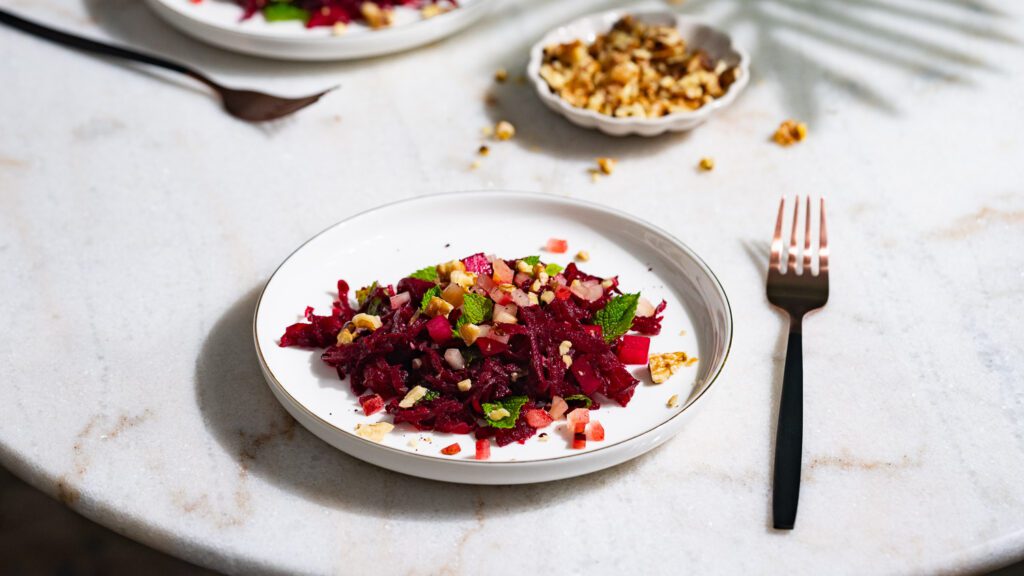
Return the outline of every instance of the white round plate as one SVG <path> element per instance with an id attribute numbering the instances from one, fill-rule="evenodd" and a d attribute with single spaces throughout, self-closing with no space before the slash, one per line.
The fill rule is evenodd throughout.
<path id="1" fill-rule="evenodd" d="M 574 124 L 588 128 L 594 128 L 613 136 L 637 135 L 654 136 L 670 131 L 674 132 L 690 130 L 705 122 L 716 112 L 730 105 L 749 83 L 749 55 L 734 43 L 728 34 L 696 19 L 665 10 L 621 10 L 617 9 L 581 17 L 551 31 L 531 48 L 527 74 L 533 82 L 537 95 L 547 107 L 564 116 Z M 627 14 L 633 15 L 639 21 L 650 24 L 676 27 L 689 47 L 703 49 L 716 61 L 721 60 L 739 69 L 739 76 L 722 97 L 716 99 L 696 110 L 671 114 L 655 118 L 613 117 L 590 110 L 573 106 L 551 91 L 547 83 L 540 75 L 544 48 L 549 45 L 567 43 L 578 39 L 590 44 L 600 34 L 606 33 L 618 19 Z"/>
<path id="2" fill-rule="evenodd" d="M 350 24 L 344 34 L 334 35 L 330 27 L 307 28 L 298 21 L 266 22 L 259 13 L 246 20 L 241 20 L 242 10 L 233 0 L 204 0 L 197 4 L 189 0 L 146 0 L 151 8 L 161 17 L 177 29 L 197 39 L 230 50 L 253 55 L 278 59 L 315 61 L 355 59 L 394 53 L 429 43 L 455 33 L 479 20 L 494 6 L 496 0 L 461 0 L 459 8 L 425 20 L 413 8 L 396 8 L 395 22 L 390 28 L 375 30 L 361 24 Z"/>
<path id="3" fill-rule="evenodd" d="M 377 208 L 342 221 L 311 239 L 285 260 L 269 280 L 259 300 L 254 319 L 254 339 L 263 372 L 274 394 L 296 420 L 322 439 L 352 456 L 391 470 L 436 480 L 480 484 L 514 484 L 555 480 L 589 473 L 627 461 L 661 444 L 680 431 L 697 400 L 708 390 L 725 364 L 732 337 L 732 317 L 726 294 L 710 270 L 690 249 L 661 229 L 612 209 L 554 196 L 505 192 L 469 192 L 421 197 Z M 640 382 L 627 408 L 607 400 L 591 416 L 606 428 L 606 440 L 588 442 L 585 449 L 572 449 L 564 420 L 547 428 L 548 442 L 535 436 L 523 444 L 493 447 L 489 461 L 475 461 L 473 436 L 418 431 L 407 425 L 398 426 L 378 444 L 355 435 L 355 425 L 391 419 L 383 412 L 364 417 L 355 394 L 320 358 L 321 350 L 279 347 L 279 338 L 287 326 L 298 321 L 307 304 L 326 314 L 330 308 L 337 279 L 345 279 L 353 289 L 379 281 L 392 284 L 421 267 L 482 252 L 510 258 L 538 254 L 545 260 L 566 264 L 579 249 L 589 250 L 592 259 L 580 268 L 602 277 L 619 275 L 623 291 L 640 291 L 651 301 L 667 300 L 662 334 L 652 338 L 651 352 L 684 351 L 700 360 L 659 385 L 652 384 L 645 366 L 630 367 Z M 550 236 L 569 240 L 570 253 L 558 255 L 540 251 Z M 458 441 L 463 450 L 455 456 L 441 455 L 440 449 Z M 666 402 L 677 393 L 680 406 L 670 409 Z"/>

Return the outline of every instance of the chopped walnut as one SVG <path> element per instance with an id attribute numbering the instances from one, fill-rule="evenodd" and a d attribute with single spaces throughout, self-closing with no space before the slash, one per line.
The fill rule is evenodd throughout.
<path id="1" fill-rule="evenodd" d="M 714 169 L 715 163 L 713 159 L 709 157 L 702 157 L 699 162 L 699 168 L 704 171 L 710 171 Z"/>
<path id="2" fill-rule="evenodd" d="M 724 94 L 737 77 L 738 69 L 723 61 L 716 61 L 703 50 L 689 51 L 686 42 L 675 27 L 644 24 L 630 16 L 624 16 L 615 23 L 609 32 L 599 35 L 589 45 L 579 40 L 545 47 L 540 74 L 552 91 L 571 105 L 614 117 L 658 117 L 681 111 L 695 110 Z"/>
<path id="3" fill-rule="evenodd" d="M 600 157 L 596 159 L 596 161 L 600 172 L 606 175 L 610 175 L 612 174 L 617 163 L 616 159 L 605 157 Z"/>
<path id="4" fill-rule="evenodd" d="M 478 154 L 481 156 L 488 156 L 490 151 L 489 147 L 485 145 L 481 145 L 478 150 Z"/>
<path id="5" fill-rule="evenodd" d="M 805 123 L 795 121 L 790 119 L 782 122 L 776 131 L 773 136 L 773 140 L 781 146 L 788 146 L 806 139 L 807 133 L 807 127 Z"/>
<path id="6" fill-rule="evenodd" d="M 421 8 L 420 12 L 421 16 L 425 19 L 431 18 L 441 14 L 445 11 L 440 5 L 436 4 L 427 4 Z"/>
<path id="7" fill-rule="evenodd" d="M 465 272 L 466 270 L 465 264 L 459 260 L 453 260 L 448 262 L 437 265 L 437 269 L 439 277 L 442 281 L 446 281 L 450 279 L 452 272 L 457 271 Z"/>
<path id="8" fill-rule="evenodd" d="M 515 129 L 513 125 L 506 121 L 503 120 L 498 122 L 494 129 L 494 133 L 498 140 L 505 141 L 509 140 L 515 136 Z"/>
<path id="9" fill-rule="evenodd" d="M 472 383 L 471 379 L 465 379 L 457 382 L 457 387 L 459 391 L 465 392 L 469 391 L 472 387 Z"/>
<path id="10" fill-rule="evenodd" d="M 352 324 L 357 328 L 367 329 L 374 331 L 378 329 L 382 326 L 382 322 L 379 316 L 362 313 L 358 313 L 352 319 Z"/>
<path id="11" fill-rule="evenodd" d="M 394 429 L 394 425 L 387 422 L 380 422 L 372 424 L 357 424 L 355 431 L 358 436 L 378 443 L 382 441 L 385 436 Z"/>
<path id="12" fill-rule="evenodd" d="M 586 262 L 590 260 L 590 255 L 588 251 L 584 250 L 580 250 L 576 255 L 575 259 L 581 262 Z"/>
<path id="13" fill-rule="evenodd" d="M 439 297 L 433 296 L 429 301 L 425 310 L 426 315 L 432 317 L 442 316 L 447 317 L 454 308 L 452 304 Z"/>
<path id="14" fill-rule="evenodd" d="M 667 400 L 666 406 L 670 408 L 675 408 L 679 406 L 679 398 L 678 394 L 674 394 Z"/>
<path id="15" fill-rule="evenodd" d="M 500 68 L 496 70 L 494 77 L 495 81 L 499 83 L 503 83 L 507 80 L 508 76 L 508 71 L 504 68 Z"/>
<path id="16" fill-rule="evenodd" d="M 375 3 L 367 1 L 360 4 L 360 11 L 367 23 L 374 29 L 386 27 L 391 25 L 393 21 L 393 11 L 389 9 L 383 9 Z"/>
<path id="17" fill-rule="evenodd" d="M 466 323 L 459 327 L 459 335 L 467 345 L 472 345 L 479 337 L 481 330 L 479 326 L 471 323 Z"/>
<path id="18" fill-rule="evenodd" d="M 649 358 L 649 368 L 653 383 L 659 384 L 664 382 L 680 368 L 685 365 L 688 356 L 683 352 L 670 352 L 672 353 L 652 354 Z"/>
<path id="19" fill-rule="evenodd" d="M 425 387 L 417 385 L 411 389 L 399 403 L 399 408 L 411 408 L 429 392 Z"/>

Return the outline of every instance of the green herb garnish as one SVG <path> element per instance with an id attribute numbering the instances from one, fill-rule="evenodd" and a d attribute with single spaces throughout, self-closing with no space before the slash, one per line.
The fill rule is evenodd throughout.
<path id="1" fill-rule="evenodd" d="M 593 403 L 592 399 L 585 395 L 581 394 L 576 394 L 567 396 L 563 399 L 568 403 L 573 402 L 583 402 L 585 408 L 589 409 Z"/>
<path id="2" fill-rule="evenodd" d="M 603 336 L 606 342 L 612 342 L 620 336 L 628 332 L 634 319 L 640 294 L 626 294 L 611 299 L 606 306 L 595 314 L 595 324 L 599 324 L 602 328 Z"/>
<path id="3" fill-rule="evenodd" d="M 416 271 L 409 275 L 409 277 L 421 280 L 436 282 L 438 282 L 439 278 L 438 272 L 436 266 L 429 266 Z"/>
<path id="4" fill-rule="evenodd" d="M 536 255 L 532 255 L 534 256 L 529 256 L 523 259 L 523 261 L 531 266 L 534 266 L 540 263 L 540 257 Z"/>
<path id="5" fill-rule="evenodd" d="M 518 420 L 521 409 L 530 399 L 526 396 L 512 396 L 500 400 L 494 403 L 482 403 L 482 407 L 485 419 L 490 426 L 496 428 L 513 428 Z M 509 416 L 498 420 L 493 420 L 488 416 L 491 412 L 502 408 L 509 412 Z"/>
<path id="6" fill-rule="evenodd" d="M 432 390 L 428 390 L 424 395 L 417 403 L 422 402 L 426 402 L 434 400 L 440 397 L 440 393 L 436 391 Z"/>
<path id="7" fill-rule="evenodd" d="M 304 23 L 308 22 L 311 14 L 306 10 L 298 7 L 286 2 L 275 2 L 264 7 L 262 12 L 265 19 L 269 22 L 296 20 L 300 20 Z"/>
<path id="8" fill-rule="evenodd" d="M 561 272 L 565 268 L 555 263 L 551 263 L 546 266 L 545 271 L 549 276 L 554 276 Z"/>
<path id="9" fill-rule="evenodd" d="M 441 293 L 441 290 L 439 286 L 434 286 L 425 292 L 421 301 L 420 306 L 420 311 L 425 311 L 429 303 L 433 297 L 439 297 Z"/>
<path id="10" fill-rule="evenodd" d="M 461 308 L 462 312 L 456 323 L 456 328 L 468 323 L 479 324 L 487 320 L 493 311 L 493 301 L 488 297 L 472 293 L 466 293 L 464 297 L 463 303 Z"/>

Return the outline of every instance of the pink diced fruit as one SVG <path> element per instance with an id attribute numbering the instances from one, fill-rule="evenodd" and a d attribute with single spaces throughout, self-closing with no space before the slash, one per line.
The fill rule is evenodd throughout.
<path id="1" fill-rule="evenodd" d="M 548 426 L 554 420 L 546 411 L 539 409 L 532 409 L 525 412 L 524 416 L 527 422 L 531 427 L 539 429 Z"/>
<path id="2" fill-rule="evenodd" d="M 549 252 L 554 253 L 565 253 L 568 249 L 568 243 L 565 239 L 551 238 L 547 242 L 545 249 Z"/>

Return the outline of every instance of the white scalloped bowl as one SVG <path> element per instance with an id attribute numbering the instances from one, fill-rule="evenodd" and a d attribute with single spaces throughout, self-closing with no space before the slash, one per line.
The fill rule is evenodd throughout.
<path id="1" fill-rule="evenodd" d="M 734 43 L 728 34 L 698 20 L 668 11 L 660 10 L 626 10 L 618 9 L 582 17 L 552 30 L 531 48 L 529 65 L 527 71 L 542 102 L 550 108 L 578 126 L 597 129 L 609 135 L 622 136 L 636 134 L 649 137 L 669 132 L 689 131 L 703 123 L 718 111 L 730 105 L 747 85 L 749 78 L 749 55 Z M 544 47 L 580 39 L 589 43 L 599 34 L 607 32 L 618 19 L 628 14 L 645 23 L 666 26 L 675 26 L 690 47 L 704 49 L 714 60 L 724 60 L 728 65 L 739 67 L 739 76 L 724 95 L 694 111 L 673 113 L 659 118 L 620 118 L 573 106 L 551 91 L 546 82 L 540 75 Z"/>

